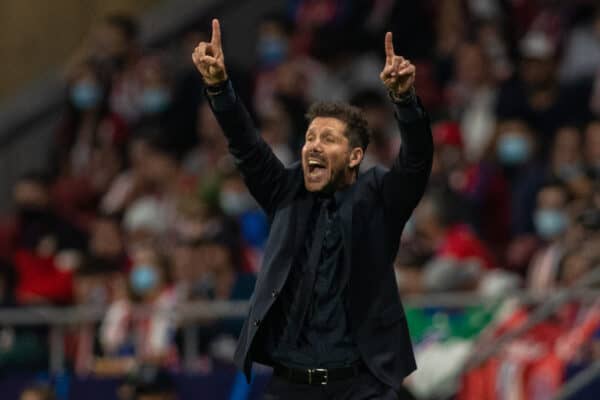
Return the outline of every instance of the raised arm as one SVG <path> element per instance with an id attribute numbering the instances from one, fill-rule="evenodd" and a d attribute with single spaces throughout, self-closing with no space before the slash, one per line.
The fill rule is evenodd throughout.
<path id="1" fill-rule="evenodd" d="M 241 173 L 251 193 L 264 210 L 269 214 L 273 213 L 287 192 L 291 174 L 283 165 L 263 139 L 259 135 L 247 110 L 236 94 L 226 72 L 223 49 L 222 50 L 220 24 L 217 18 L 212 20 L 212 34 L 210 42 L 200 42 L 192 54 L 192 59 L 206 86 L 206 95 L 212 110 L 224 133 L 228 142 L 230 152 L 234 157 L 237 166 Z"/>
<path id="2" fill-rule="evenodd" d="M 396 55 L 393 48 L 392 33 L 388 32 L 385 37 L 386 63 L 380 75 L 381 80 L 387 88 L 395 107 L 395 114 L 401 136 L 402 142 L 399 154 L 389 172 L 384 175 L 382 183 L 384 206 L 391 221 L 400 221 L 408 217 L 419 201 L 425 190 L 430 173 L 433 155 L 433 145 L 429 119 L 415 93 L 414 84 L 416 71 L 415 66 L 401 56 Z"/>

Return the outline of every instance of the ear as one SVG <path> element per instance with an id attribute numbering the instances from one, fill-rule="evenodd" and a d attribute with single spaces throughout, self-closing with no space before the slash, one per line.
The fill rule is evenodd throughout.
<path id="1" fill-rule="evenodd" d="M 354 169 L 356 167 L 361 163 L 364 156 L 364 152 L 362 148 L 360 147 L 353 147 L 350 152 L 349 163 L 349 167 L 350 169 Z"/>

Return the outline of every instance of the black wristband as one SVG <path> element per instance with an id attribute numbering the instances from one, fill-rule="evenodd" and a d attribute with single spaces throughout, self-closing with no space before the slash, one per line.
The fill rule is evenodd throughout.
<path id="1" fill-rule="evenodd" d="M 402 105 L 408 104 L 412 104 L 416 102 L 416 94 L 414 86 L 412 86 L 409 90 L 404 93 L 400 95 L 398 95 L 390 90 L 388 90 L 388 94 L 390 98 L 394 103 Z"/>
<path id="2" fill-rule="evenodd" d="M 225 90 L 229 82 L 229 79 L 226 79 L 226 80 L 214 85 L 206 85 L 205 88 L 208 95 L 213 96 L 220 94 Z"/>

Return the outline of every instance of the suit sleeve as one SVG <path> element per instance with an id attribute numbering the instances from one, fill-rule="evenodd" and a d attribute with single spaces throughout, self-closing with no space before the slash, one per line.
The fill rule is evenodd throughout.
<path id="1" fill-rule="evenodd" d="M 428 116 L 417 97 L 413 95 L 409 100 L 401 103 L 394 103 L 395 109 L 395 115 L 401 135 L 401 147 L 392 167 L 383 177 L 382 186 L 384 207 L 390 221 L 405 222 L 408 218 L 420 200 L 426 188 L 431 170 L 433 155 L 433 144 L 430 123 Z"/>
<path id="2" fill-rule="evenodd" d="M 290 183 L 290 173 L 272 151 L 268 145 L 259 134 L 246 108 L 236 94 L 229 80 L 220 86 L 204 89 L 210 106 L 227 139 L 229 151 L 233 156 L 237 167 L 241 173 L 250 192 L 266 213 L 270 215 L 273 213 L 284 196 Z"/>

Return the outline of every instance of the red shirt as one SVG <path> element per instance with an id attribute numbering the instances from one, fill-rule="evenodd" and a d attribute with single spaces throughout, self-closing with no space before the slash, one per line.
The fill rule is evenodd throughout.
<path id="1" fill-rule="evenodd" d="M 43 257 L 26 250 L 17 250 L 14 256 L 14 264 L 18 277 L 18 281 L 16 291 L 16 295 L 18 303 L 28 303 L 42 298 L 53 303 L 69 303 L 72 299 L 73 292 L 72 283 L 72 275 L 71 271 L 65 271 L 57 268 L 53 257 Z"/>
<path id="2" fill-rule="evenodd" d="M 482 241 L 478 239 L 472 230 L 466 224 L 457 224 L 449 228 L 437 251 L 437 257 L 445 257 L 458 260 L 476 259 L 480 261 L 483 268 L 490 269 L 494 268 L 495 264 L 491 254 Z"/>

